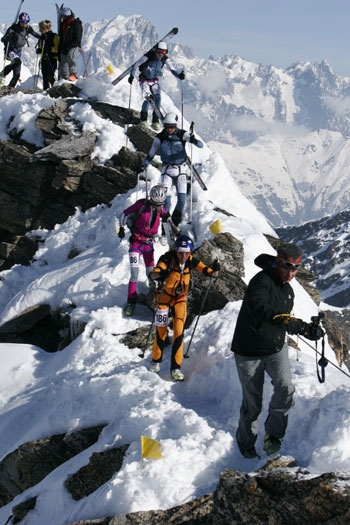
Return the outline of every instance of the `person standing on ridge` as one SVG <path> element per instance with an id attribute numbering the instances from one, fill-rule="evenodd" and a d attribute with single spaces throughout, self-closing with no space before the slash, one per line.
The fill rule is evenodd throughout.
<path id="1" fill-rule="evenodd" d="M 182 381 L 184 377 L 181 368 L 183 357 L 184 335 L 184 328 L 187 315 L 187 295 L 190 288 L 191 271 L 195 270 L 212 278 L 216 278 L 220 269 L 219 262 L 215 260 L 211 268 L 192 255 L 194 249 L 192 240 L 187 235 L 180 235 L 175 242 L 175 249 L 167 252 L 160 257 L 155 268 L 149 275 L 151 279 L 163 282 L 163 286 L 158 290 L 156 298 L 157 309 L 155 318 L 156 334 L 152 349 L 152 359 L 150 371 L 159 373 L 164 350 L 166 343 L 169 309 L 173 319 L 173 339 L 170 372 L 171 378 L 176 381 Z"/>
<path id="2" fill-rule="evenodd" d="M 299 334 L 311 340 L 316 340 L 323 336 L 323 330 L 319 327 L 291 316 L 294 302 L 294 293 L 290 283 L 295 276 L 302 263 L 302 252 L 296 244 L 280 244 L 277 250 L 277 256 L 262 254 L 257 257 L 254 262 L 261 270 L 250 281 L 246 290 L 237 321 L 231 346 L 231 350 L 235 353 L 236 364 L 243 395 L 236 438 L 240 452 L 246 458 L 259 457 L 255 449 L 258 427 L 258 418 L 262 409 L 264 378 L 265 372 L 270 376 L 274 390 L 270 401 L 267 419 L 265 423 L 264 450 L 269 456 L 280 450 L 287 426 L 289 409 L 294 405 L 293 395 L 295 390 L 291 380 L 291 374 L 288 353 L 288 346 L 285 341 L 287 334 Z"/>
<path id="3" fill-rule="evenodd" d="M 177 227 L 181 221 L 186 202 L 187 187 L 186 152 L 185 146 L 186 142 L 193 144 L 199 148 L 203 148 L 203 143 L 195 137 L 193 133 L 184 130 L 177 127 L 178 116 L 174 113 L 167 113 L 163 121 L 164 129 L 156 135 L 150 150 L 143 164 L 145 169 L 149 164 L 160 148 L 160 156 L 163 164 L 161 174 L 161 183 L 168 188 L 167 199 L 164 207 L 170 212 L 172 186 L 175 185 L 177 194 L 177 202 L 172 214 L 172 220 Z"/>
<path id="4" fill-rule="evenodd" d="M 19 13 L 18 21 L 9 27 L 0 41 L 5 45 L 5 59 L 10 61 L 11 63 L 5 66 L 2 73 L 5 78 L 12 70 L 13 75 L 9 85 L 14 88 L 19 80 L 21 71 L 22 61 L 22 50 L 25 44 L 28 44 L 28 35 L 31 35 L 40 40 L 41 35 L 35 31 L 29 24 L 30 20 L 30 16 L 25 12 Z"/>
<path id="5" fill-rule="evenodd" d="M 156 185 L 151 188 L 149 201 L 144 198 L 138 200 L 132 205 L 123 211 L 120 218 L 120 226 L 118 235 L 121 240 L 125 237 L 125 224 L 128 224 L 128 216 L 133 215 L 133 221 L 129 226 L 131 231 L 129 252 L 130 270 L 130 280 L 128 286 L 128 291 L 127 304 L 124 310 L 125 315 L 129 316 L 133 315 L 137 300 L 137 283 L 139 272 L 139 261 L 142 254 L 146 269 L 146 274 L 148 278 L 154 267 L 154 238 L 158 233 L 161 220 L 166 220 L 170 217 L 163 205 L 166 198 L 166 188 L 160 185 Z M 155 291 L 155 283 L 149 279 L 150 290 Z"/>
<path id="6" fill-rule="evenodd" d="M 41 61 L 40 65 L 43 78 L 43 89 L 45 90 L 53 86 L 55 79 L 55 73 L 57 69 L 58 60 L 59 40 L 58 34 L 52 31 L 52 22 L 48 20 L 39 21 L 39 29 L 42 35 L 38 43 L 36 52 L 41 55 Z"/>
<path id="7" fill-rule="evenodd" d="M 148 116 L 148 111 L 150 108 L 150 103 L 147 98 L 153 95 L 156 106 L 160 111 L 161 105 L 161 90 L 159 80 L 163 74 L 162 70 L 165 64 L 173 75 L 182 81 L 186 78 L 183 69 L 178 72 L 171 62 L 168 56 L 168 48 L 166 43 L 161 41 L 149 52 L 141 57 L 134 65 L 129 75 L 128 82 L 132 84 L 138 67 L 139 69 L 139 75 L 138 79 L 144 100 L 141 109 L 141 124 L 147 124 Z M 159 130 L 161 129 L 158 116 L 153 110 L 152 123 L 154 129 Z"/>
<path id="8" fill-rule="evenodd" d="M 79 52 L 81 45 L 83 30 L 81 19 L 76 18 L 72 10 L 68 7 L 62 6 L 60 11 L 61 21 L 59 31 L 60 40 L 59 69 L 59 79 L 65 79 L 73 82 L 77 80 L 77 75 L 76 58 Z"/>

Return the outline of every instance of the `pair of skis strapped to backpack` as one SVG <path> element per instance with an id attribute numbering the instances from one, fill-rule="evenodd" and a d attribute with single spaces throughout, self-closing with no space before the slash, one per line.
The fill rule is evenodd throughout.
<path id="1" fill-rule="evenodd" d="M 151 51 L 156 49 L 160 41 L 167 42 L 175 35 L 178 33 L 178 28 L 174 27 L 161 39 L 145 53 L 142 55 L 146 55 L 151 52 Z M 139 59 L 134 62 L 124 71 L 117 77 L 112 81 L 112 84 L 115 85 L 117 84 L 126 77 L 137 63 Z"/>

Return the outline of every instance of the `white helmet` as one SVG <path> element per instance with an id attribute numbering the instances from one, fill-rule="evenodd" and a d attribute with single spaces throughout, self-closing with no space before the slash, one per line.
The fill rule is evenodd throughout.
<path id="1" fill-rule="evenodd" d="M 164 118 L 163 123 L 164 126 L 177 126 L 178 117 L 175 113 L 169 112 L 171 113 L 167 113 Z"/>
<path id="2" fill-rule="evenodd" d="M 151 203 L 153 203 L 157 205 L 161 205 L 165 202 L 167 191 L 167 187 L 160 185 L 156 185 L 151 188 L 150 193 L 150 199 Z"/>
<path id="3" fill-rule="evenodd" d="M 160 49 L 158 50 L 166 51 L 168 50 L 167 45 L 164 41 L 160 41 L 162 42 L 159 42 L 157 46 L 157 50 Z"/>

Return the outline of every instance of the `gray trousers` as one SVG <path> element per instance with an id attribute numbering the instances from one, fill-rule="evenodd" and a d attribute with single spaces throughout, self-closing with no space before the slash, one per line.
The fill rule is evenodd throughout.
<path id="1" fill-rule="evenodd" d="M 265 372 L 270 376 L 274 390 L 269 405 L 268 416 L 265 422 L 265 432 L 279 439 L 284 437 L 288 421 L 288 411 L 294 405 L 293 396 L 295 389 L 291 381 L 291 376 L 287 345 L 285 344 L 280 352 L 259 358 L 253 358 L 235 354 L 236 364 L 241 385 L 243 398 L 240 410 L 240 417 L 236 437 L 241 452 L 254 447 L 257 438 L 258 426 L 258 418 L 262 409 Z"/>

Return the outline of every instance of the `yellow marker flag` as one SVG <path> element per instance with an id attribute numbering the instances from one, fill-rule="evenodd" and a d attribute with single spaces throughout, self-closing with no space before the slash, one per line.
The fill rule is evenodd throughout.
<path id="1" fill-rule="evenodd" d="M 162 458 L 161 449 L 161 444 L 160 442 L 148 437 L 142 435 L 141 438 L 141 453 L 142 459 L 147 458 L 155 459 L 159 459 Z"/>
<path id="2" fill-rule="evenodd" d="M 217 219 L 216 221 L 209 226 L 210 231 L 215 235 L 221 232 L 222 230 L 222 225 L 220 219 Z"/>
<path id="3" fill-rule="evenodd" d="M 109 66 L 106 66 L 107 71 L 111 74 L 114 73 L 114 70 L 111 64 L 107 65 Z"/>

